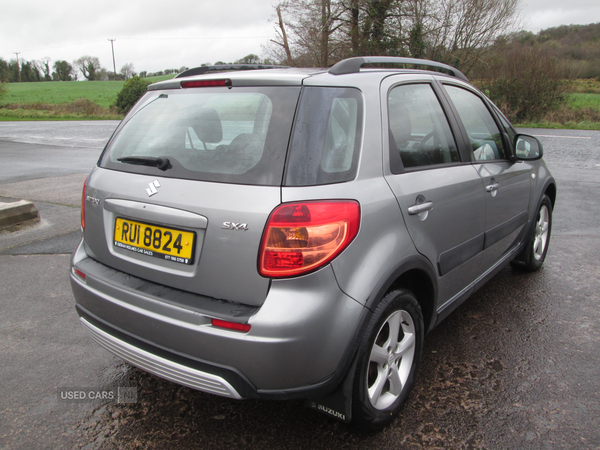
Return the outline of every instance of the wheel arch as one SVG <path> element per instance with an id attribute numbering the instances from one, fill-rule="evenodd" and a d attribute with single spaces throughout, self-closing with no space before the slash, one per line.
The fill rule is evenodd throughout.
<path id="1" fill-rule="evenodd" d="M 546 182 L 544 186 L 536 200 L 536 206 L 531 212 L 531 218 L 529 224 L 522 230 L 522 249 L 511 262 L 511 265 L 516 268 L 523 270 L 526 263 L 530 257 L 531 249 L 528 244 L 528 240 L 535 226 L 537 215 L 545 196 L 549 198 L 553 212 L 555 206 L 557 191 L 555 180 L 551 177 Z"/>
<path id="2" fill-rule="evenodd" d="M 423 315 L 425 333 L 428 333 L 432 329 L 436 322 L 435 317 L 437 294 L 437 282 L 434 268 L 427 259 L 419 255 L 401 261 L 382 278 L 367 301 L 366 305 L 372 312 L 386 294 L 392 290 L 403 288 L 412 292 L 415 296 L 421 308 Z"/>
<path id="3" fill-rule="evenodd" d="M 545 188 L 544 190 L 544 194 L 548 196 L 550 198 L 553 210 L 555 205 L 557 192 L 556 184 L 554 182 L 550 182 Z"/>

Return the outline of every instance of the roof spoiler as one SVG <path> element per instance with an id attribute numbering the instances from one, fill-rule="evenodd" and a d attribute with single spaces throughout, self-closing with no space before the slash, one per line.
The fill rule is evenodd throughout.
<path id="1" fill-rule="evenodd" d="M 189 69 L 177 75 L 175 78 L 189 77 L 189 76 L 205 74 L 211 72 L 216 73 L 221 72 L 250 70 L 273 69 L 289 68 L 289 66 L 258 64 L 222 64 L 224 65 L 202 66 L 190 69 Z"/>

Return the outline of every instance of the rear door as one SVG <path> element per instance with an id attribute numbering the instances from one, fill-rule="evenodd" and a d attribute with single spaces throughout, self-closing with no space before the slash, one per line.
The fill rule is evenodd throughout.
<path id="1" fill-rule="evenodd" d="M 485 193 L 486 212 L 485 217 L 485 234 L 484 251 L 482 257 L 482 270 L 486 270 L 499 261 L 506 252 L 516 245 L 519 234 L 527 222 L 531 183 L 531 167 L 528 163 L 510 161 L 510 155 L 501 135 L 501 124 L 497 123 L 482 97 L 474 91 L 458 85 L 444 84 L 445 89 L 449 96 L 463 125 L 471 147 L 473 163 L 483 182 Z"/>
<path id="2" fill-rule="evenodd" d="M 418 251 L 429 259 L 438 272 L 439 280 L 438 285 L 441 302 L 450 300 L 476 278 L 478 259 L 483 248 L 483 235 L 485 211 L 485 202 L 480 177 L 469 162 L 464 162 L 450 123 L 439 99 L 438 93 L 431 80 L 399 84 L 389 77 L 383 85 L 382 94 L 389 127 L 388 134 L 391 173 L 385 177 L 395 195 L 402 212 L 406 226 Z"/>

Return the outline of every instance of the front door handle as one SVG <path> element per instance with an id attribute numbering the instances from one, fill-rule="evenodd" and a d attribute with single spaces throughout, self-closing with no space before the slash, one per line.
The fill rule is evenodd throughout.
<path id="1" fill-rule="evenodd" d="M 486 187 L 486 191 L 489 192 L 493 192 L 498 190 L 499 189 L 499 185 L 498 183 L 494 183 L 487 186 Z"/>

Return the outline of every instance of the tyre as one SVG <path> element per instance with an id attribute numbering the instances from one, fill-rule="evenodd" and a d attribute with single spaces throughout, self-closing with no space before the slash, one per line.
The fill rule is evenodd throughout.
<path id="1" fill-rule="evenodd" d="M 424 336 L 424 327 L 421 309 L 414 295 L 408 291 L 400 289 L 392 291 L 385 296 L 376 309 L 368 325 L 359 349 L 357 370 L 355 375 L 353 391 L 353 425 L 364 430 L 375 430 L 383 428 L 394 420 L 407 398 L 413 386 L 422 352 Z"/>
<path id="2" fill-rule="evenodd" d="M 516 258 L 511 264 L 515 268 L 526 271 L 531 272 L 538 270 L 543 264 L 548 250 L 551 232 L 552 222 L 552 204 L 550 198 L 546 195 L 544 195 L 536 216 L 536 221 L 530 235 L 523 253 Z"/>

